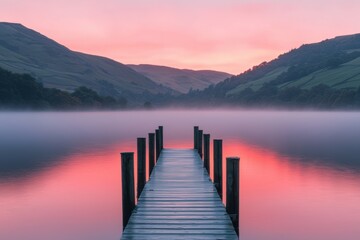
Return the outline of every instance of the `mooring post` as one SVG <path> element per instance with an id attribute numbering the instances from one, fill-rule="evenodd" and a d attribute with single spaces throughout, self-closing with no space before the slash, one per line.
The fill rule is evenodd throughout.
<path id="1" fill-rule="evenodd" d="M 198 152 L 200 156 L 201 159 L 203 156 L 203 130 L 199 130 L 198 133 Z"/>
<path id="2" fill-rule="evenodd" d="M 222 140 L 220 139 L 214 139 L 213 143 L 214 151 L 213 149 L 214 168 L 214 184 L 220 197 L 222 198 Z"/>
<path id="3" fill-rule="evenodd" d="M 156 147 L 156 163 L 158 159 L 159 158 L 161 149 L 160 146 L 161 143 L 159 142 L 161 141 L 160 138 L 160 131 L 161 130 L 157 129 L 155 131 L 156 145 L 155 143 Z"/>
<path id="4" fill-rule="evenodd" d="M 199 126 L 194 126 L 194 149 L 198 150 L 198 136 Z"/>
<path id="5" fill-rule="evenodd" d="M 137 192 L 137 198 L 139 198 L 142 191 L 145 185 L 146 181 L 146 165 L 145 167 L 146 161 L 146 138 L 137 138 L 137 155 L 138 163 L 137 161 L 138 169 L 138 173 Z"/>
<path id="6" fill-rule="evenodd" d="M 204 166 L 208 173 L 210 174 L 209 166 L 210 152 L 210 134 L 206 134 L 202 135 L 204 136 Z"/>
<path id="7" fill-rule="evenodd" d="M 148 136 L 148 152 L 149 156 L 148 158 L 149 176 L 151 175 L 153 168 L 155 164 L 155 142 L 154 144 L 155 138 L 155 134 L 153 133 L 149 133 Z"/>
<path id="8" fill-rule="evenodd" d="M 159 126 L 158 129 L 159 129 L 160 139 L 160 149 L 161 151 L 164 147 L 163 140 L 163 126 Z"/>
<path id="9" fill-rule="evenodd" d="M 122 182 L 122 198 L 123 220 L 123 229 L 125 229 L 135 205 L 135 200 L 134 173 L 134 153 L 132 152 L 123 152 L 125 153 L 121 153 L 121 160 Z"/>
<path id="10" fill-rule="evenodd" d="M 226 181 L 227 181 L 226 188 L 226 210 L 230 217 L 236 232 L 238 235 L 239 213 L 239 162 L 240 158 L 236 157 L 229 157 L 227 158 L 226 159 L 226 169 L 227 167 L 226 174 L 227 172 Z"/>

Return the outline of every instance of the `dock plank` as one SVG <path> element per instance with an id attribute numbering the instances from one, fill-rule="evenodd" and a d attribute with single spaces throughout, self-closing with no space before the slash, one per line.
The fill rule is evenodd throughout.
<path id="1" fill-rule="evenodd" d="M 149 180 L 145 186 L 136 206 L 122 235 L 122 239 L 238 239 L 230 219 L 213 184 L 210 179 L 207 172 L 203 167 L 203 163 L 198 154 L 195 150 L 164 149 L 161 153 L 156 165 Z"/>

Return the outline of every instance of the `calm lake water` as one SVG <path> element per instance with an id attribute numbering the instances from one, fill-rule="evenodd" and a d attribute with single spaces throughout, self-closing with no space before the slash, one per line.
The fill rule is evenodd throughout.
<path id="1" fill-rule="evenodd" d="M 224 157 L 236 155 L 241 157 L 240 170 L 240 236 L 242 240 L 309 240 L 313 239 L 340 240 L 360 239 L 360 113 L 350 112 L 298 112 L 276 111 L 155 111 L 133 112 L 52 113 L 0 113 L 0 240 L 15 240 L 20 239 L 33 240 L 114 240 L 120 238 L 122 230 L 120 160 L 119 153 L 125 151 L 135 151 L 136 137 L 145 137 L 159 125 L 164 125 L 164 142 L 166 148 L 192 148 L 193 125 L 199 125 L 214 138 L 222 138 L 224 142 Z"/>

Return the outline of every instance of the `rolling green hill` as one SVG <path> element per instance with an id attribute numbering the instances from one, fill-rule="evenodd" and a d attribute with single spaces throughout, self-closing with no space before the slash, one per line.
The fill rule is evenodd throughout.
<path id="1" fill-rule="evenodd" d="M 280 85 L 279 87 L 282 88 L 294 87 L 298 87 L 306 89 L 310 89 L 315 86 L 320 84 L 324 84 L 336 89 L 349 88 L 356 88 L 360 86 L 360 57 L 353 60 L 340 65 L 335 68 L 323 68 L 297 80 L 292 82 L 288 82 Z"/>
<path id="2" fill-rule="evenodd" d="M 233 89 L 228 91 L 227 94 L 228 95 L 232 95 L 237 94 L 243 91 L 244 89 L 249 88 L 250 88 L 255 91 L 259 90 L 264 84 L 276 79 L 279 75 L 287 71 L 288 67 L 279 67 L 272 71 L 267 73 L 263 76 L 253 81 L 242 84 L 240 84 L 236 87 Z"/>
<path id="3" fill-rule="evenodd" d="M 304 89 L 310 89 L 317 85 L 324 84 L 336 89 L 349 88 L 353 88 L 355 89 L 360 86 L 360 57 L 342 64 L 335 68 L 323 68 L 319 70 L 313 72 L 303 77 L 298 78 L 292 81 L 277 85 L 279 89 L 285 89 L 291 87 L 298 87 Z M 262 77 L 253 81 L 242 84 L 240 84 L 235 88 L 227 92 L 227 95 L 234 95 L 238 94 L 247 88 L 251 88 L 256 91 L 263 87 L 265 83 L 268 83 L 274 80 L 280 75 L 288 70 L 288 67 L 283 66 L 278 68 L 273 71 L 266 74 Z"/>
<path id="4" fill-rule="evenodd" d="M 146 76 L 155 82 L 158 83 L 182 93 L 187 93 L 190 89 L 194 90 L 198 89 L 202 90 L 210 85 L 218 83 L 231 76 L 232 75 L 224 72 L 205 70 L 198 70 L 180 69 L 169 67 L 144 64 L 138 65 L 127 65 L 142 74 Z"/>
<path id="5" fill-rule="evenodd" d="M 124 97 L 131 101 L 137 101 L 142 102 L 146 100 L 146 96 L 159 94 L 172 93 L 175 91 L 156 83 L 150 79 L 128 67 L 125 65 L 107 58 L 71 51 L 71 50 L 44 36 L 39 33 L 25 27 L 20 24 L 8 23 L 0 23 L 0 67 L 16 73 L 27 73 L 34 77 L 39 81 L 43 83 L 44 87 L 55 88 L 71 92 L 81 86 L 88 87 L 105 96 Z"/>
<path id="6" fill-rule="evenodd" d="M 213 86 L 208 87 L 202 91 L 195 91 L 178 99 L 186 103 L 197 102 L 202 105 L 221 105 L 225 104 L 247 106 L 276 106 L 340 108 L 344 107 L 347 108 L 360 107 L 360 34 L 342 36 L 316 43 L 303 45 L 297 49 L 294 49 L 269 62 L 264 62 L 246 71 L 239 75 L 231 77 Z"/>

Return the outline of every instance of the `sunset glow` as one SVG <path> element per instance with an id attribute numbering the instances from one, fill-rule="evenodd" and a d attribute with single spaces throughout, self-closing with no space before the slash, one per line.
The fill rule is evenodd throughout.
<path id="1" fill-rule="evenodd" d="M 240 174 L 241 173 L 240 188 L 241 234 L 246 239 L 263 234 L 274 237 L 280 231 L 296 240 L 296 236 L 315 236 L 319 239 L 331 236 L 341 236 L 351 237 L 356 222 L 352 220 L 354 216 L 351 210 L 359 211 L 358 197 L 351 197 L 359 194 L 358 176 L 351 174 L 346 178 L 338 179 L 339 172 L 330 168 L 322 167 L 315 167 L 310 164 L 296 162 L 294 158 L 286 157 L 268 149 L 254 146 L 235 140 L 226 140 L 224 144 L 224 160 L 223 173 L 225 177 L 225 156 L 241 154 Z M 89 232 L 90 239 L 99 239 L 102 233 L 107 232 L 108 239 L 115 235 L 121 234 L 121 219 L 119 215 L 121 211 L 121 202 L 120 165 L 118 151 L 125 149 L 134 151 L 135 145 L 128 142 L 121 142 L 101 150 L 75 154 L 64 158 L 58 168 L 49 168 L 26 179 L 22 179 L 8 184 L 0 185 L 2 204 L 9 207 L 0 216 L 0 222 L 2 227 L 2 234 L 10 239 L 33 234 L 40 239 L 63 239 L 75 236 L 82 240 L 84 232 Z M 168 143 L 174 148 L 191 147 L 192 141 L 175 141 L 171 139 Z M 332 208 L 341 202 L 342 208 Z M 20 234 L 16 229 L 20 226 L 23 230 Z M 330 228 L 334 223 L 339 229 Z M 33 211 L 38 211 L 34 219 Z M 29 195 L 30 188 L 34 193 Z M 47 229 L 39 231 L 33 229 Z M 135 173 L 135 182 L 138 177 Z M 289 221 L 290 218 L 297 221 Z M 318 231 L 327 228 L 326 231 Z M 224 190 L 224 201 L 226 195 Z"/>
<path id="2" fill-rule="evenodd" d="M 0 9 L 1 21 L 16 22 L 40 32 L 73 50 L 109 57 L 124 63 L 143 63 L 172 66 L 182 68 L 219 70 L 237 74 L 264 61 L 269 61 L 282 53 L 298 47 L 302 44 L 320 41 L 340 35 L 353 34 L 358 32 L 360 2 L 352 0 L 338 1 L 290 1 L 280 0 L 274 1 L 260 0 L 252 1 L 248 0 L 242 1 L 229 0 L 219 1 L 211 0 L 185 1 L 165 0 L 125 0 L 117 1 L 113 0 L 99 1 L 92 0 L 82 1 L 52 1 L 36 0 L 32 1 L 14 0 L 2 0 Z"/>

